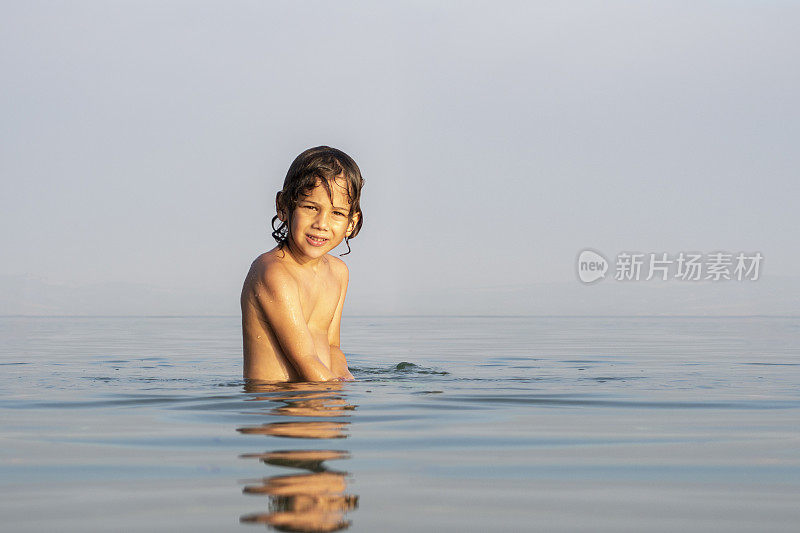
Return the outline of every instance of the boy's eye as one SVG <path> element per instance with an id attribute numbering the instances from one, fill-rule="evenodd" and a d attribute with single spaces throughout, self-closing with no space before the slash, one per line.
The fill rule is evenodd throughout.
<path id="1" fill-rule="evenodd" d="M 346 216 L 346 214 L 340 211 L 336 211 L 333 213 L 339 216 Z"/>

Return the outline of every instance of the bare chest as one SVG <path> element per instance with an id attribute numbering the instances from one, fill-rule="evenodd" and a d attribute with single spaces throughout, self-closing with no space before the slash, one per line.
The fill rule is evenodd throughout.
<path id="1" fill-rule="evenodd" d="M 313 276 L 307 275 L 298 276 L 297 278 L 301 305 L 304 317 L 310 329 L 322 332 L 327 332 L 336 310 L 341 292 L 341 282 L 330 272 Z"/>

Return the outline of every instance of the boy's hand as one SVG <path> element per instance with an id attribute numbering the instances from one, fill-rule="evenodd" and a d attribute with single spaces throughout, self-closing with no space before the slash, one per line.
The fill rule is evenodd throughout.
<path id="1" fill-rule="evenodd" d="M 337 380 L 342 381 L 355 381 L 354 377 L 349 370 L 344 353 L 341 350 L 339 346 L 335 345 L 330 345 L 331 371 L 338 377 Z"/>

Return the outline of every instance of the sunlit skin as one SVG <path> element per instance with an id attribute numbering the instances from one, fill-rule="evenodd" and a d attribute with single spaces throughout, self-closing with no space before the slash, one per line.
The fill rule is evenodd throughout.
<path id="1" fill-rule="evenodd" d="M 287 244 L 260 255 L 253 263 L 244 283 L 241 298 L 244 351 L 244 379 L 270 382 L 354 380 L 340 346 L 340 323 L 348 281 L 348 269 L 343 261 L 329 254 L 356 226 L 359 214 L 352 213 L 344 177 L 328 181 L 332 191 L 332 199 L 320 182 L 304 197 L 299 200 L 291 218 Z M 284 222 L 290 219 L 278 203 L 278 218 Z"/>

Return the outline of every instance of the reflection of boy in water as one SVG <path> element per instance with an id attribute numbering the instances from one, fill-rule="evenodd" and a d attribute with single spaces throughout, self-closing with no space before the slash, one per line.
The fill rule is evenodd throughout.
<path id="1" fill-rule="evenodd" d="M 363 182 L 359 167 L 346 153 L 322 145 L 302 152 L 290 166 L 282 189 L 276 196 L 277 215 L 273 219 L 273 229 L 277 220 L 281 222 L 273 234 L 279 245 L 255 259 L 245 280 L 241 296 L 245 379 L 272 381 L 314 381 L 353 380 L 340 346 L 340 323 L 348 280 L 348 270 L 344 262 L 328 253 L 344 240 L 346 244 L 359 232 L 362 222 L 360 195 Z"/>
<path id="2" fill-rule="evenodd" d="M 328 469 L 326 461 L 349 459 L 349 452 L 341 450 L 314 449 L 310 450 L 275 450 L 262 453 L 248 453 L 239 457 L 257 459 L 268 465 L 306 470 L 308 472 L 262 478 L 259 483 L 244 486 L 243 493 L 269 496 L 269 511 L 241 516 L 240 521 L 246 523 L 264 523 L 279 531 L 332 532 L 349 527 L 350 523 L 344 516 L 358 506 L 358 496 L 346 493 L 349 473 Z M 259 383 L 249 382 L 244 386 L 247 393 L 265 393 L 261 396 L 250 396 L 251 400 L 285 404 L 297 407 L 302 405 L 302 415 L 292 407 L 291 415 L 313 417 L 317 413 L 330 413 L 333 409 L 341 415 L 356 407 L 347 403 L 340 394 L 343 383 Z M 242 427 L 237 429 L 242 433 L 309 439 L 345 438 L 345 422 L 309 421 L 276 422 L 257 427 Z"/>
<path id="3" fill-rule="evenodd" d="M 345 519 L 345 514 L 358 506 L 358 496 L 345 493 L 347 486 L 347 472 L 329 471 L 323 463 L 325 460 L 345 459 L 349 457 L 346 452 L 331 450 L 286 450 L 257 454 L 248 454 L 241 457 L 257 457 L 267 464 L 307 469 L 310 473 L 276 476 L 265 478 L 257 485 L 249 485 L 244 488 L 244 494 L 269 495 L 269 512 L 246 515 L 240 518 L 240 522 L 265 523 L 280 531 L 328 532 L 342 529 L 350 526 L 350 521 Z"/>
<path id="4" fill-rule="evenodd" d="M 244 487 L 244 492 L 250 494 L 265 494 L 270 496 L 270 512 L 243 516 L 240 522 L 249 522 L 266 523 L 281 531 L 327 532 L 340 530 L 349 526 L 351 522 L 345 519 L 345 514 L 357 507 L 358 496 L 346 494 L 345 472 L 321 472 L 317 473 L 277 476 L 264 480 L 262 485 Z"/>

